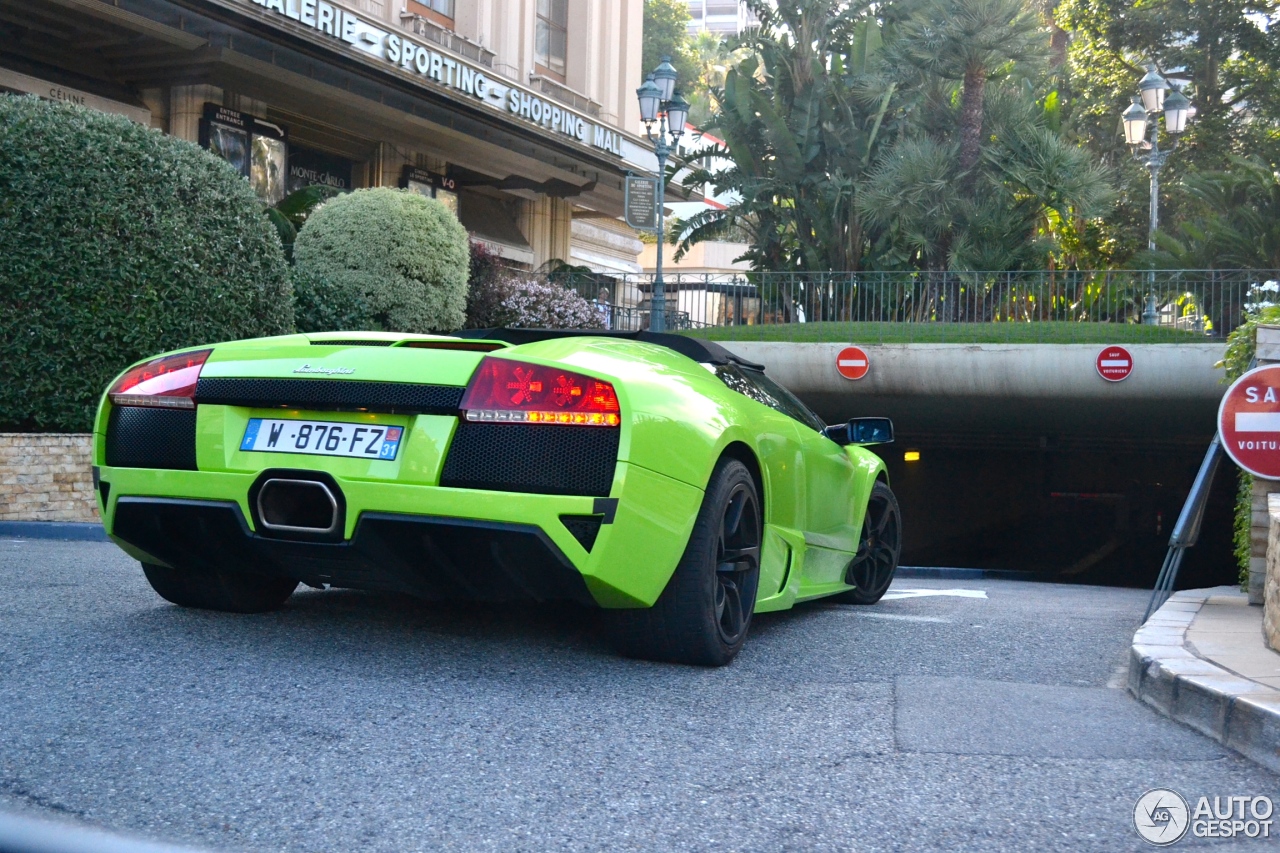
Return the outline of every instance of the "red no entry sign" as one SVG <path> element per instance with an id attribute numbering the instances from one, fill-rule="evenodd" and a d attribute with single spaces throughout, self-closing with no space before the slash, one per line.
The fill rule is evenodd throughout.
<path id="1" fill-rule="evenodd" d="M 850 380 L 857 380 L 863 378 L 869 370 L 869 358 L 867 354 L 862 348 L 855 346 L 844 347 L 838 354 L 836 362 L 837 369 L 841 375 Z"/>
<path id="2" fill-rule="evenodd" d="M 1123 347 L 1117 346 L 1110 346 L 1102 350 L 1096 358 L 1096 369 L 1100 376 L 1107 381 L 1116 382 L 1124 380 L 1132 373 L 1134 363 L 1133 358 L 1129 351 Z"/>
<path id="3" fill-rule="evenodd" d="M 1280 365 L 1269 365 L 1249 371 L 1232 384 L 1224 396 L 1219 408 L 1218 425 L 1220 439 L 1228 455 L 1244 470 L 1256 476 L 1268 479 L 1280 479 Z"/>

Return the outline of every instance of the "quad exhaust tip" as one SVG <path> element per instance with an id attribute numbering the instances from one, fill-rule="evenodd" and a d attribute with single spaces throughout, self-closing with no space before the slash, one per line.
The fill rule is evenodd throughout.
<path id="1" fill-rule="evenodd" d="M 281 478 L 270 478 L 263 482 L 257 494 L 256 505 L 259 520 L 264 529 L 278 533 L 297 533 L 331 535 L 337 533 L 341 518 L 339 502 L 327 484 L 316 480 Z"/>

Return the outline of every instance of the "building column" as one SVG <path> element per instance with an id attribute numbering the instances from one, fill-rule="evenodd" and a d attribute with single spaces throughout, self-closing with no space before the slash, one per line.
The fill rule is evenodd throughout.
<path id="1" fill-rule="evenodd" d="M 534 267 L 539 267 L 551 260 L 563 260 L 568 262 L 570 255 L 570 240 L 572 228 L 572 215 L 571 206 L 567 200 L 544 196 L 525 203 L 520 226 L 534 253 Z"/>
<path id="2" fill-rule="evenodd" d="M 199 140 L 199 122 L 203 116 L 204 104 L 208 102 L 222 104 L 223 89 L 209 85 L 171 86 L 169 98 L 169 111 L 168 134 L 198 144 Z"/>

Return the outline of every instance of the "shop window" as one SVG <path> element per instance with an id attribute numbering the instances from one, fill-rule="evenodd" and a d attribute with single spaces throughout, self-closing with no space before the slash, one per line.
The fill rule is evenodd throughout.
<path id="1" fill-rule="evenodd" d="M 457 217 L 459 214 L 458 188 L 455 179 L 411 166 L 406 165 L 403 170 L 400 186 L 427 197 L 437 199 Z"/>
<path id="2" fill-rule="evenodd" d="M 249 181 L 259 198 L 267 204 L 275 204 L 284 198 L 286 192 L 288 159 L 287 133 L 282 126 L 207 102 L 200 126 L 201 145 L 228 162 Z"/>
<path id="3" fill-rule="evenodd" d="M 540 72 L 549 74 L 564 82 L 566 70 L 567 38 L 567 20 L 568 0 L 538 0 L 535 36 L 535 59 Z"/>

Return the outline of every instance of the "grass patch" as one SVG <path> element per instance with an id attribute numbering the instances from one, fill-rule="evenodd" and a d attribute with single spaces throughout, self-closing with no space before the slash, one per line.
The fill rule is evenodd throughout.
<path id="1" fill-rule="evenodd" d="M 770 325 L 713 327 L 688 331 L 683 334 L 708 340 L 819 343 L 905 344 L 910 343 L 1038 343 L 1061 344 L 1082 343 L 1101 344 L 1148 343 L 1215 343 L 1218 339 L 1166 326 L 1145 326 L 1140 324 L 1060 321 L 979 323 L 928 323 L 842 322 L 831 321 Z"/>

